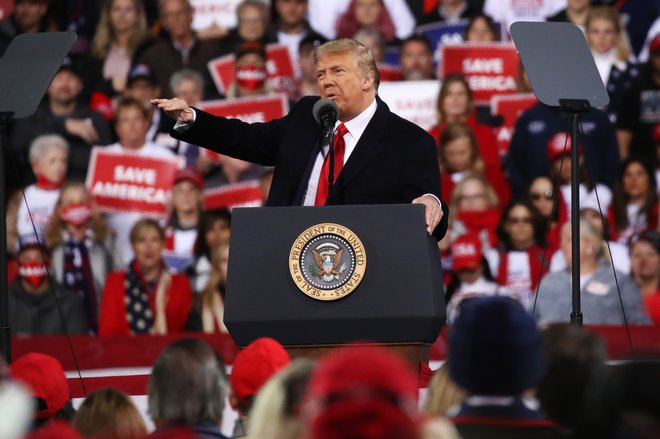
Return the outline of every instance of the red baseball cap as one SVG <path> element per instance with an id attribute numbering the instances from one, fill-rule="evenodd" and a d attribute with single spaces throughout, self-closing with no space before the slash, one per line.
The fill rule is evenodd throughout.
<path id="1" fill-rule="evenodd" d="M 230 376 L 230 382 L 233 392 L 241 402 L 245 403 L 249 397 L 254 396 L 273 374 L 290 364 L 290 359 L 289 355 L 280 343 L 272 338 L 263 337 L 255 340 L 237 354 L 232 369 Z"/>
<path id="2" fill-rule="evenodd" d="M 204 185 L 203 177 L 201 175 L 198 171 L 191 167 L 186 167 L 179 170 L 175 175 L 173 186 L 182 181 L 189 181 L 195 185 L 199 190 L 203 189 Z"/>
<path id="3" fill-rule="evenodd" d="M 70 393 L 68 383 L 62 367 L 60 363 L 56 358 L 40 353 L 30 353 L 23 356 L 11 364 L 11 376 L 16 380 L 26 385 L 31 392 L 32 396 L 44 400 L 46 408 L 38 411 L 36 414 L 36 419 L 48 419 L 53 417 L 70 399 Z"/>
<path id="4" fill-rule="evenodd" d="M 564 154 L 570 154 L 572 146 L 571 137 L 570 133 L 566 132 L 558 132 L 548 141 L 547 146 L 548 159 L 551 162 L 560 157 Z"/>
<path id="5" fill-rule="evenodd" d="M 480 265 L 483 258 L 482 245 L 480 240 L 475 234 L 467 234 L 461 236 L 455 240 L 451 246 L 452 263 L 452 267 L 454 271 L 462 270 L 466 269 L 471 270 L 476 268 Z"/>

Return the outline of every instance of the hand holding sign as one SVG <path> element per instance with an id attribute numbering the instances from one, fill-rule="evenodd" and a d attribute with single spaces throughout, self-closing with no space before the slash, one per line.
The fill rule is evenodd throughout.
<path id="1" fill-rule="evenodd" d="M 182 99 L 176 98 L 171 99 L 152 99 L 151 104 L 162 110 L 170 117 L 182 123 L 190 123 L 194 121 L 194 114 L 192 110 L 188 105 L 187 102 Z"/>

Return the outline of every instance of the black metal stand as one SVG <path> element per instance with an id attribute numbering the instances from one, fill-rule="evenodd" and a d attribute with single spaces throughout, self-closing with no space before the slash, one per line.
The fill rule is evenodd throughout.
<path id="1" fill-rule="evenodd" d="M 27 117 L 33 114 L 65 57 L 71 48 L 76 37 L 75 32 L 48 32 L 44 33 L 23 33 L 14 38 L 0 60 L 0 157 L 5 157 L 2 153 L 4 152 L 7 129 L 14 119 Z M 11 329 L 9 323 L 7 271 L 5 162 L 0 164 L 0 351 L 9 364 L 11 360 Z"/>
<path id="2" fill-rule="evenodd" d="M 588 111 L 591 107 L 587 100 L 577 99 L 560 99 L 559 101 L 561 110 L 569 114 L 571 119 L 571 215 L 570 219 L 571 223 L 572 257 L 571 269 L 572 281 L 572 311 L 570 317 L 570 321 L 572 325 L 582 326 L 583 322 L 583 316 L 581 310 L 580 283 L 580 247 L 579 198 L 579 133 L 579 113 Z"/>
<path id="3" fill-rule="evenodd" d="M 8 365 L 11 361 L 11 328 L 9 324 L 8 305 L 8 287 L 7 246 L 7 237 L 6 209 L 3 207 L 0 211 L 0 238 L 0 278 L 0 351 L 3 355 Z M 14 112 L 4 112 L 0 114 L 0 157 L 7 157 L 4 152 L 7 129 L 13 120 Z M 5 163 L 0 163 L 0 206 L 6 206 L 6 186 L 4 183 L 6 178 L 5 171 Z"/>

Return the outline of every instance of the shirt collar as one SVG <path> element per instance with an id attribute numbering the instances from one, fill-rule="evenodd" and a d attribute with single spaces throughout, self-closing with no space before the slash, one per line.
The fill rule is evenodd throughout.
<path id="1" fill-rule="evenodd" d="M 348 131 L 356 140 L 360 138 L 376 111 L 377 107 L 377 103 L 375 97 L 372 102 L 365 110 L 349 121 L 345 122 L 344 123 Z M 335 125 L 335 129 L 342 122 L 338 121 Z"/>

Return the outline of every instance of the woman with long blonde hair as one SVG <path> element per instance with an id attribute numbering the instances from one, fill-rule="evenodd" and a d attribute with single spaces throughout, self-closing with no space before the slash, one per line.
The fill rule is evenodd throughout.
<path id="1" fill-rule="evenodd" d="M 225 286 L 227 275 L 227 267 L 229 255 L 229 244 L 225 242 L 219 244 L 211 249 L 211 269 L 207 283 L 201 294 L 196 295 L 190 317 L 186 325 L 186 330 L 208 333 L 229 332 L 223 322 L 224 315 Z"/>
<path id="2" fill-rule="evenodd" d="M 594 6 L 590 8 L 585 24 L 585 31 L 588 42 L 602 80 L 607 89 L 610 100 L 606 110 L 611 121 L 615 123 L 621 109 L 624 92 L 629 89 L 638 76 L 639 72 L 637 67 L 631 63 L 631 52 L 625 27 L 621 23 L 621 19 L 616 9 L 609 6 Z"/>
<path id="3" fill-rule="evenodd" d="M 113 261 L 113 237 L 100 212 L 83 183 L 79 182 L 69 182 L 63 186 L 52 217 L 46 229 L 46 241 L 52 250 L 52 266 L 55 279 L 73 293 L 81 298 L 85 306 L 89 328 L 93 331 L 97 329 L 99 307 L 106 276 L 111 272 L 118 261 Z"/>
<path id="4" fill-rule="evenodd" d="M 87 64 L 88 79 L 87 84 L 91 90 L 99 91 L 110 97 L 117 95 L 124 91 L 129 70 L 138 51 L 147 40 L 149 35 L 143 1 L 139 0 L 107 0 L 103 7 L 96 32 L 91 43 L 90 52 Z"/>

